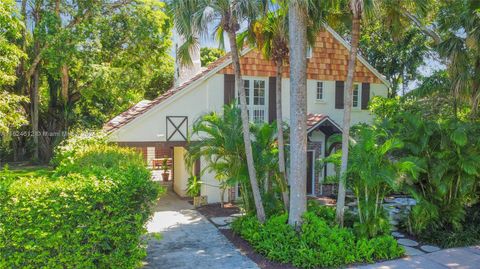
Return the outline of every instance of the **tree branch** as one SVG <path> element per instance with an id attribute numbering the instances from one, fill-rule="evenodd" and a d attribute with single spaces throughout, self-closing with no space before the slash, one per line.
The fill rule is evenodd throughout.
<path id="1" fill-rule="evenodd" d="M 427 35 L 431 37 L 434 41 L 436 45 L 440 44 L 442 40 L 441 38 L 434 30 L 430 29 L 421 22 L 419 18 L 418 18 L 407 10 L 403 10 L 403 13 L 423 32 Z"/>

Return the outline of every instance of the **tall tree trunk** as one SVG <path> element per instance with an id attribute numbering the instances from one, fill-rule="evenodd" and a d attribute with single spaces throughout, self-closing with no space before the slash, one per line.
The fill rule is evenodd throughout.
<path id="1" fill-rule="evenodd" d="M 236 43 L 236 34 L 234 28 L 232 29 L 227 32 L 229 37 L 231 54 L 232 56 L 232 63 L 235 75 L 235 80 L 240 100 L 241 115 L 243 134 L 243 138 L 245 146 L 245 151 L 249 176 L 258 220 L 262 223 L 264 222 L 266 218 L 258 183 L 257 179 L 256 170 L 254 164 L 252 148 L 250 137 L 250 126 L 246 101 L 246 96 L 243 84 L 243 80 L 241 75 L 239 54 Z"/>
<path id="2" fill-rule="evenodd" d="M 299 228 L 302 221 L 302 216 L 306 210 L 306 162 L 307 137 L 306 122 L 307 113 L 306 90 L 306 61 L 307 39 L 306 33 L 307 21 L 307 12 L 298 1 L 292 1 L 289 10 L 289 35 L 291 44 L 290 53 L 290 100 L 291 104 L 290 115 L 290 184 L 290 210 L 288 223 L 294 227 Z"/>
<path id="3" fill-rule="evenodd" d="M 288 183 L 286 175 L 285 153 L 284 146 L 283 121 L 282 108 L 282 80 L 283 64 L 283 60 L 280 59 L 276 61 L 276 119 L 277 125 L 278 143 L 279 171 L 281 183 L 280 183 L 282 190 L 282 198 L 285 206 L 285 210 L 289 211 L 289 200 Z"/>
<path id="4" fill-rule="evenodd" d="M 336 218 L 338 223 L 343 227 L 344 219 L 345 195 L 346 191 L 346 176 L 348 162 L 349 146 L 349 137 L 351 121 L 351 113 L 353 102 L 352 95 L 353 97 L 353 89 L 354 75 L 357 55 L 361 22 L 359 14 L 354 13 L 352 25 L 352 34 L 351 49 L 349 53 L 349 58 L 348 69 L 344 100 L 344 111 L 342 131 L 342 154 L 340 171 L 340 175 L 336 211 Z"/>
<path id="5" fill-rule="evenodd" d="M 31 113 L 32 135 L 34 147 L 33 152 L 33 159 L 38 162 L 39 156 L 39 69 L 38 71 L 39 65 L 37 65 L 37 69 L 34 71 L 31 84 L 31 90 L 30 94 L 31 104 Z"/>

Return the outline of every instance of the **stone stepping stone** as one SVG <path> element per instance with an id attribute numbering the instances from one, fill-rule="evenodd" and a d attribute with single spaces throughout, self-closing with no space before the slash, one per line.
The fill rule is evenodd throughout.
<path id="1" fill-rule="evenodd" d="M 224 226 L 219 226 L 218 229 L 222 230 L 226 230 L 231 229 L 230 224 L 228 224 Z"/>
<path id="2" fill-rule="evenodd" d="M 441 250 L 439 247 L 430 245 L 424 245 L 419 248 L 424 251 L 429 253 L 434 252 Z"/>
<path id="3" fill-rule="evenodd" d="M 392 232 L 391 235 L 397 238 L 401 238 L 405 237 L 402 233 L 398 232 L 394 231 L 396 232 Z"/>
<path id="4" fill-rule="evenodd" d="M 425 254 L 425 253 L 419 250 L 412 247 L 407 246 L 403 246 L 403 247 L 405 250 L 405 254 L 408 256 L 416 256 Z"/>
<path id="5" fill-rule="evenodd" d="M 391 226 L 390 229 L 392 231 L 398 231 L 398 228 L 395 226 Z"/>
<path id="6" fill-rule="evenodd" d="M 235 218 L 231 217 L 214 217 L 210 219 L 215 225 L 220 226 L 224 226 L 230 224 L 233 220 Z"/>
<path id="7" fill-rule="evenodd" d="M 401 238 L 403 239 L 398 239 L 397 241 L 400 245 L 412 247 L 415 247 L 419 245 L 419 243 L 413 240 L 407 239 L 405 239 Z"/>
<path id="8" fill-rule="evenodd" d="M 398 225 L 398 221 L 394 220 L 390 220 L 390 224 L 394 226 Z"/>
<path id="9" fill-rule="evenodd" d="M 229 216 L 234 218 L 238 217 L 241 217 L 245 215 L 245 213 L 236 213 Z"/>

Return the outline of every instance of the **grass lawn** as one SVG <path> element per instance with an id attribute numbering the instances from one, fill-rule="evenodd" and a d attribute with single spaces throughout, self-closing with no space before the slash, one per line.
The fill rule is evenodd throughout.
<path id="1" fill-rule="evenodd" d="M 50 176 L 53 172 L 52 168 L 48 166 L 23 166 L 19 167 L 8 167 L 8 170 L 5 170 L 5 168 L 0 169 L 0 176 L 7 175 L 12 178 L 27 177 L 29 177 Z"/>

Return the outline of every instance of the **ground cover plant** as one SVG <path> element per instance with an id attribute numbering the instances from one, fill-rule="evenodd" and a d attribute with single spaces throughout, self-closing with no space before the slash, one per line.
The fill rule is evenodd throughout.
<path id="1" fill-rule="evenodd" d="M 287 223 L 288 215 L 283 214 L 270 217 L 264 224 L 259 223 L 254 217 L 248 216 L 237 219 L 232 225 L 233 231 L 248 241 L 255 250 L 271 260 L 282 263 L 290 263 L 301 268 L 335 267 L 355 263 L 373 262 L 379 260 L 399 258 L 404 252 L 391 235 L 384 235 L 369 239 L 365 237 L 357 236 L 352 228 L 340 228 L 335 222 L 335 209 L 324 206 L 317 206 L 310 204 L 307 212 L 303 217 L 302 227 L 297 231 Z"/>
<path id="2" fill-rule="evenodd" d="M 151 213 L 150 206 L 157 198 L 160 190 L 150 179 L 150 173 L 146 168 L 140 155 L 128 149 L 110 145 L 103 142 L 93 143 L 95 138 L 72 138 L 58 153 L 53 174 L 44 172 L 21 175 L 15 172 L 3 171 L 0 182 L 0 268 L 137 268 L 146 253 L 141 237 L 145 232 L 144 225 Z"/>

